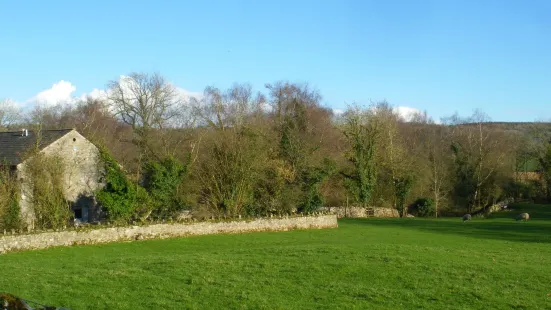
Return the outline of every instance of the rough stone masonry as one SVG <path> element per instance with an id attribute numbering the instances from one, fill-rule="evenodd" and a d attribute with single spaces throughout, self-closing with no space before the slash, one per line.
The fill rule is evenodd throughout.
<path id="1" fill-rule="evenodd" d="M 83 231 L 66 231 L 6 236 L 0 237 L 0 254 L 13 251 L 43 249 L 52 247 L 103 243 L 147 239 L 159 239 L 199 235 L 240 233 L 262 231 L 285 231 L 295 229 L 313 229 L 334 228 L 338 227 L 336 215 L 320 215 L 315 216 L 261 219 L 247 221 L 186 223 L 166 224 L 159 224 L 144 226 L 119 227 L 95 229 Z"/>

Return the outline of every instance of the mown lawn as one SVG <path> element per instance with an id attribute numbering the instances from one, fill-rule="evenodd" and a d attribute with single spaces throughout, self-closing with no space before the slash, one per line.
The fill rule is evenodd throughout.
<path id="1" fill-rule="evenodd" d="M 463 224 L 459 219 L 424 220 L 420 219 L 383 219 L 341 220 L 337 229 L 197 237 L 167 240 L 142 241 L 94 246 L 84 246 L 15 253 L 0 256 L 0 290 L 34 301 L 77 309 L 316 309 L 551 309 L 551 206 L 521 205 L 512 212 L 497 214 L 488 219 L 477 219 Z M 521 209 L 530 212 L 533 219 L 525 223 L 511 220 Z"/>

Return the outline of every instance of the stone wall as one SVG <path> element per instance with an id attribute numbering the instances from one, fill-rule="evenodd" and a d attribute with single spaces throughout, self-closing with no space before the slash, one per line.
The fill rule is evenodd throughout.
<path id="1" fill-rule="evenodd" d="M 335 215 L 339 218 L 355 218 L 378 217 L 386 218 L 391 217 L 399 217 L 399 214 L 397 210 L 392 208 L 380 208 L 372 207 L 374 208 L 352 207 L 328 207 L 323 210 L 330 213 Z"/>
<path id="2" fill-rule="evenodd" d="M 373 208 L 374 210 L 374 217 L 389 218 L 396 218 L 400 217 L 398 210 L 393 208 Z"/>
<path id="3" fill-rule="evenodd" d="M 98 148 L 75 130 L 72 130 L 55 142 L 43 149 L 43 154 L 50 155 L 59 156 L 64 159 L 65 177 L 65 186 L 64 193 L 68 201 L 75 202 L 82 196 L 91 196 L 98 189 L 104 185 L 100 183 L 100 179 L 103 173 L 103 169 L 101 162 Z"/>
<path id="4" fill-rule="evenodd" d="M 160 224 L 145 226 L 117 227 L 110 228 L 94 229 L 83 231 L 72 231 L 50 232 L 33 234 L 6 236 L 0 237 L 0 254 L 12 251 L 42 249 L 60 246 L 107 243 L 111 242 L 148 239 L 159 239 L 197 235 L 239 233 L 261 231 L 285 231 L 295 229 L 311 229 L 334 228 L 338 227 L 336 215 L 320 215 L 314 216 L 258 219 L 250 221 L 219 222 L 215 223 L 209 222 L 194 223 Z"/>
<path id="5" fill-rule="evenodd" d="M 324 211 L 329 213 L 334 214 L 339 218 L 363 218 L 368 217 L 367 213 L 366 208 L 356 207 L 347 207 L 349 208 L 341 207 L 328 207 L 324 209 Z"/>

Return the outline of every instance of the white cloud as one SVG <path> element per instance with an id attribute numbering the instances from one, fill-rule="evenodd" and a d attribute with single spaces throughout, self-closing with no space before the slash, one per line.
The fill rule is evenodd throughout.
<path id="1" fill-rule="evenodd" d="M 261 110 L 265 113 L 271 113 L 273 110 L 273 106 L 268 103 L 269 102 L 263 102 L 260 108 L 261 108 Z"/>
<path id="2" fill-rule="evenodd" d="M 406 121 L 411 121 L 415 115 L 422 114 L 423 112 L 417 109 L 405 106 L 398 106 L 393 108 L 394 112 L 398 114 L 400 117 Z"/>
<path id="3" fill-rule="evenodd" d="M 198 92 L 194 92 L 178 87 L 173 85 L 177 94 L 182 100 L 186 101 L 192 98 L 195 98 L 199 100 L 203 97 L 203 94 Z"/>
<path id="4" fill-rule="evenodd" d="M 201 99 L 203 95 L 197 92 L 193 92 L 177 86 L 173 84 L 169 84 L 174 88 L 176 95 L 180 99 L 184 101 L 188 101 L 192 98 Z M 136 83 L 131 77 L 123 75 L 119 76 L 119 82 L 124 93 L 131 97 L 132 95 L 131 87 Z M 108 94 L 107 90 L 94 89 L 91 93 L 87 94 L 93 98 L 106 98 Z"/>
<path id="5" fill-rule="evenodd" d="M 76 87 L 71 83 L 67 81 L 62 80 L 54 84 L 53 84 L 51 88 L 42 91 L 28 101 L 35 103 L 46 106 L 52 106 L 58 104 L 69 104 L 75 101 L 73 94 L 76 90 Z"/>
<path id="6" fill-rule="evenodd" d="M 345 111 L 341 109 L 333 109 L 333 114 L 337 116 L 339 116 L 345 113 Z"/>
<path id="7" fill-rule="evenodd" d="M 94 88 L 91 92 L 87 93 L 83 93 L 80 97 L 81 100 L 86 100 L 87 98 L 96 99 L 106 99 L 107 97 L 107 93 L 105 90 Z"/>
<path id="8" fill-rule="evenodd" d="M 198 92 L 194 92 L 177 86 L 171 83 L 168 84 L 173 87 L 175 94 L 176 100 L 179 100 L 184 103 L 188 103 L 192 98 L 199 100 L 203 98 L 203 94 Z M 136 81 L 132 78 L 128 76 L 122 75 L 119 78 L 119 83 L 125 96 L 129 98 L 134 97 L 131 88 L 136 86 Z M 94 89 L 94 91 L 89 95 L 93 98 L 100 98 L 107 99 L 109 94 L 109 90 L 102 90 Z"/>
<path id="9" fill-rule="evenodd" d="M 83 93 L 79 96 L 75 95 L 77 88 L 70 81 L 60 80 L 47 89 L 41 91 L 37 94 L 23 103 L 14 102 L 14 104 L 23 107 L 29 107 L 33 105 L 39 105 L 45 107 L 49 107 L 61 104 L 67 104 L 71 105 L 76 103 L 81 100 L 86 100 L 87 98 L 98 99 L 107 99 L 108 90 L 95 88 L 91 91 L 87 93 Z M 200 99 L 203 95 L 201 93 L 189 91 L 183 88 L 173 85 L 176 91 L 177 95 L 181 97 L 181 99 L 186 101 L 193 97 Z M 124 88 L 126 83 L 132 83 L 126 79 L 129 77 L 121 75 L 119 79 Z"/>

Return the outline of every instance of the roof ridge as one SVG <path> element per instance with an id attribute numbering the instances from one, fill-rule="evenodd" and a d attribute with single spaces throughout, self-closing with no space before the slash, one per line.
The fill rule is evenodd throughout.
<path id="1" fill-rule="evenodd" d="M 16 165 L 20 163 L 22 159 L 20 155 L 27 151 L 31 147 L 38 143 L 38 147 L 41 151 L 62 137 L 66 136 L 76 129 L 53 129 L 47 130 L 28 131 L 28 135 L 22 135 L 20 131 L 4 132 L 0 134 L 0 159 L 4 159 L 11 165 Z"/>
<path id="2" fill-rule="evenodd" d="M 46 131 L 50 132 L 55 131 L 66 131 L 75 130 L 75 128 L 65 128 L 61 129 L 43 129 L 38 131 Z M 22 129 L 14 131 L 6 131 L 0 132 L 0 134 L 3 133 L 21 133 L 21 130 L 25 129 L 29 131 L 30 132 L 35 132 L 38 130 L 34 130 L 23 128 Z"/>

